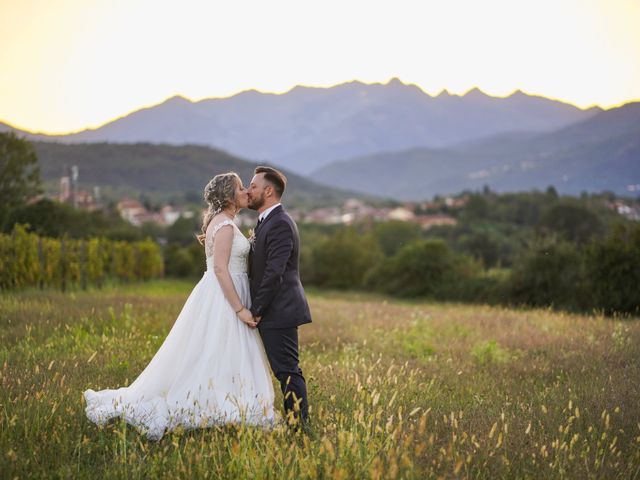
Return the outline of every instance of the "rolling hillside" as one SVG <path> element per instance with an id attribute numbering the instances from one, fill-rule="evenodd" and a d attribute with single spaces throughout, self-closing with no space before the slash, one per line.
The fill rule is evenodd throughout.
<path id="1" fill-rule="evenodd" d="M 438 194 L 454 193 L 466 189 L 478 189 L 487 184 L 496 191 L 515 191 L 542 188 L 553 185 L 561 192 L 576 194 L 585 191 L 599 191 L 608 190 L 627 195 L 640 190 L 636 185 L 640 183 L 640 103 L 631 103 L 621 107 L 603 112 L 582 122 L 548 133 L 512 132 L 458 145 L 447 149 L 435 149 L 419 148 L 362 157 L 335 163 L 314 172 L 313 178 L 331 185 L 401 199 L 423 199 Z"/>
<path id="2" fill-rule="evenodd" d="M 250 181 L 256 164 L 233 156 L 222 151 L 202 146 L 181 146 L 142 144 L 112 144 L 106 143 L 73 145 L 39 142 L 34 142 L 43 178 L 50 186 L 54 186 L 64 171 L 65 165 L 79 165 L 79 181 L 82 188 L 100 187 L 128 194 L 144 193 L 153 197 L 164 198 L 184 198 L 185 195 L 198 198 L 206 184 L 215 174 L 228 171 L 236 171 L 246 184 Z M 302 204 L 324 205 L 339 202 L 355 194 L 320 185 L 293 173 L 285 171 L 288 179 L 287 201 Z"/>

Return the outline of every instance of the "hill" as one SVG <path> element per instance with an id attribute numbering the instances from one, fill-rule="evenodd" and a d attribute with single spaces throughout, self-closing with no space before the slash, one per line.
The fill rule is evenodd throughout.
<path id="1" fill-rule="evenodd" d="M 247 185 L 257 164 L 239 158 L 222 151 L 203 146 L 188 145 L 184 146 L 145 144 L 116 144 L 106 143 L 69 145 L 60 143 L 34 142 L 43 178 L 51 188 L 56 188 L 58 179 L 62 176 L 65 166 L 79 165 L 79 183 L 84 189 L 99 185 L 103 190 L 135 195 L 143 193 L 151 197 L 166 199 L 174 198 L 181 199 L 188 198 L 198 201 L 205 185 L 215 174 L 230 171 L 236 171 Z M 330 188 L 285 170 L 288 180 L 287 201 L 296 204 L 326 205 L 342 201 L 357 194 Z"/>
<path id="2" fill-rule="evenodd" d="M 591 118 L 549 133 L 513 132 L 498 135 L 476 141 L 462 143 L 447 149 L 420 148 L 361 157 L 331 164 L 314 172 L 312 178 L 337 187 L 347 186 L 351 189 L 401 199 L 419 200 L 438 194 L 454 193 L 467 189 L 480 189 L 484 184 L 497 191 L 521 191 L 553 185 L 563 193 L 578 194 L 584 191 L 598 192 L 608 190 L 624 195 L 640 190 L 636 185 L 640 184 L 640 103 L 631 103 L 618 108 L 602 112 Z"/>

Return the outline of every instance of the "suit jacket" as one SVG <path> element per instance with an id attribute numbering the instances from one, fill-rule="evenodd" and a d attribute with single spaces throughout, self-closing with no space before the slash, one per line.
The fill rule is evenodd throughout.
<path id="1" fill-rule="evenodd" d="M 278 206 L 264 219 L 256 230 L 249 257 L 250 288 L 252 305 L 250 310 L 253 315 L 263 317 L 258 326 L 261 329 L 272 329 L 296 327 L 311 322 L 311 315 L 299 275 L 299 235 L 296 223 L 285 211 L 282 206 Z"/>

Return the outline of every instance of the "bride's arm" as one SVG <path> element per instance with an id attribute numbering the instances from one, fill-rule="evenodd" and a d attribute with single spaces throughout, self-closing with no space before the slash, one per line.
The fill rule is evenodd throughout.
<path id="1" fill-rule="evenodd" d="M 243 305 L 238 295 L 228 270 L 228 266 L 234 234 L 233 225 L 224 225 L 215 235 L 213 245 L 213 255 L 214 271 L 225 297 L 240 319 L 245 323 L 253 327 L 257 325 L 249 311 Z"/>

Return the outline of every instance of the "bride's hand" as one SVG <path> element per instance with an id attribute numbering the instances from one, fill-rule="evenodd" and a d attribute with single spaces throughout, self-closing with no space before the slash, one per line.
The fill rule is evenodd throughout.
<path id="1" fill-rule="evenodd" d="M 256 328 L 257 324 L 257 323 L 249 310 L 245 308 L 243 308 L 237 315 L 239 319 L 250 327 L 252 328 Z"/>

